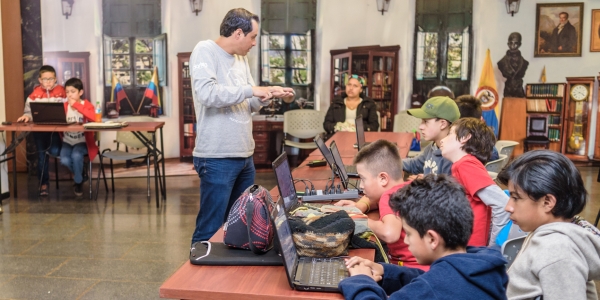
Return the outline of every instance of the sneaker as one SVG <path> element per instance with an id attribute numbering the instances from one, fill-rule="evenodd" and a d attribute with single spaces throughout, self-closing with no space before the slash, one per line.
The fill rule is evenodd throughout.
<path id="1" fill-rule="evenodd" d="M 49 192 L 48 194 L 48 184 L 44 184 L 40 186 L 39 195 L 42 196 L 48 196 Z"/>
<path id="2" fill-rule="evenodd" d="M 75 195 L 79 197 L 83 195 L 82 188 L 82 183 L 75 183 L 74 187 L 74 191 Z"/>

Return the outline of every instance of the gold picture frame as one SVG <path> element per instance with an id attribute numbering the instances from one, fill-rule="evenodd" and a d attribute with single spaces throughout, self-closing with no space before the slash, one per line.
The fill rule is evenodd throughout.
<path id="1" fill-rule="evenodd" d="M 593 9 L 591 14 L 592 18 L 591 25 L 590 51 L 591 52 L 600 52 L 600 9 Z"/>
<path id="2" fill-rule="evenodd" d="M 582 2 L 577 3 L 538 3 L 536 6 L 536 17 L 534 57 L 566 57 L 581 56 L 583 12 L 584 6 Z"/>

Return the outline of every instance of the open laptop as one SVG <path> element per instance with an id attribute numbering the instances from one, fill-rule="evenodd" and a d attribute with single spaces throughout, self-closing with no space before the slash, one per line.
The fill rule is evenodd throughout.
<path id="1" fill-rule="evenodd" d="M 359 152 L 363 147 L 371 143 L 365 141 L 364 126 L 363 119 L 362 115 L 359 115 L 355 120 L 357 143 L 355 144 L 355 148 L 357 148 Z"/>
<path id="2" fill-rule="evenodd" d="M 300 257 L 294 243 L 291 230 L 288 222 L 286 210 L 283 205 L 279 200 L 272 212 L 271 217 L 276 233 L 275 238 L 278 239 L 279 250 L 282 257 L 287 277 L 291 288 L 302 291 L 331 292 L 339 292 L 338 283 L 343 279 L 348 277 L 349 273 L 346 268 L 344 258 L 340 257 L 326 258 Z"/>
<path id="3" fill-rule="evenodd" d="M 66 113 L 64 109 L 64 104 L 61 102 L 31 102 L 30 105 L 33 123 L 43 125 L 67 125 L 72 124 L 67 122 L 66 117 Z"/>
<path id="4" fill-rule="evenodd" d="M 349 178 L 344 165 L 340 154 L 335 141 L 332 141 L 330 145 L 330 150 L 334 159 L 336 167 L 338 171 L 337 173 L 340 178 L 342 184 L 344 189 L 349 190 L 358 190 L 360 185 L 360 179 L 358 179 L 354 182 L 349 182 Z M 354 189 L 350 189 L 348 186 L 353 184 Z"/>
<path id="5" fill-rule="evenodd" d="M 318 148 L 321 152 L 332 170 L 335 170 L 335 162 L 330 150 L 327 147 L 320 135 L 317 135 L 314 139 L 315 142 Z M 358 177 L 358 174 L 354 165 L 344 165 L 344 167 L 349 177 Z"/>

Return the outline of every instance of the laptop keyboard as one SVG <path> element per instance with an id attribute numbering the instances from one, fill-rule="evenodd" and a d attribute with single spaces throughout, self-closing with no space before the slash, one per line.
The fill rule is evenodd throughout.
<path id="1" fill-rule="evenodd" d="M 62 122 L 34 122 L 34 124 L 39 125 L 70 125 L 70 123 Z"/>
<path id="2" fill-rule="evenodd" d="M 313 258 L 311 262 L 312 263 L 309 281 L 310 284 L 327 285 L 332 285 L 337 286 L 340 281 L 345 278 L 349 276 L 348 272 L 343 259 L 335 258 Z"/>

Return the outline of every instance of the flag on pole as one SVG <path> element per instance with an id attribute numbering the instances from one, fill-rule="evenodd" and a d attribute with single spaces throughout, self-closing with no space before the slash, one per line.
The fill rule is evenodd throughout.
<path id="1" fill-rule="evenodd" d="M 111 98 L 110 102 L 117 102 L 117 110 L 120 110 L 120 101 L 124 99 L 128 101 L 130 105 L 132 105 L 125 92 L 120 82 L 117 78 L 113 72 L 112 77 L 112 87 Z"/>
<path id="2" fill-rule="evenodd" d="M 544 65 L 541 75 L 540 80 L 541 83 L 546 83 L 546 69 Z"/>
<path id="3" fill-rule="evenodd" d="M 144 93 L 144 98 L 149 98 L 152 100 L 152 104 L 156 105 L 160 107 L 161 103 L 158 88 L 159 84 L 158 83 L 158 75 L 157 68 L 155 65 L 152 77 Z"/>
<path id="4" fill-rule="evenodd" d="M 482 102 L 483 118 L 488 126 L 492 127 L 496 136 L 498 136 L 499 118 L 499 108 L 498 104 L 500 99 L 498 95 L 490 51 L 488 48 L 479 81 L 478 89 L 476 93 L 476 98 Z"/>

